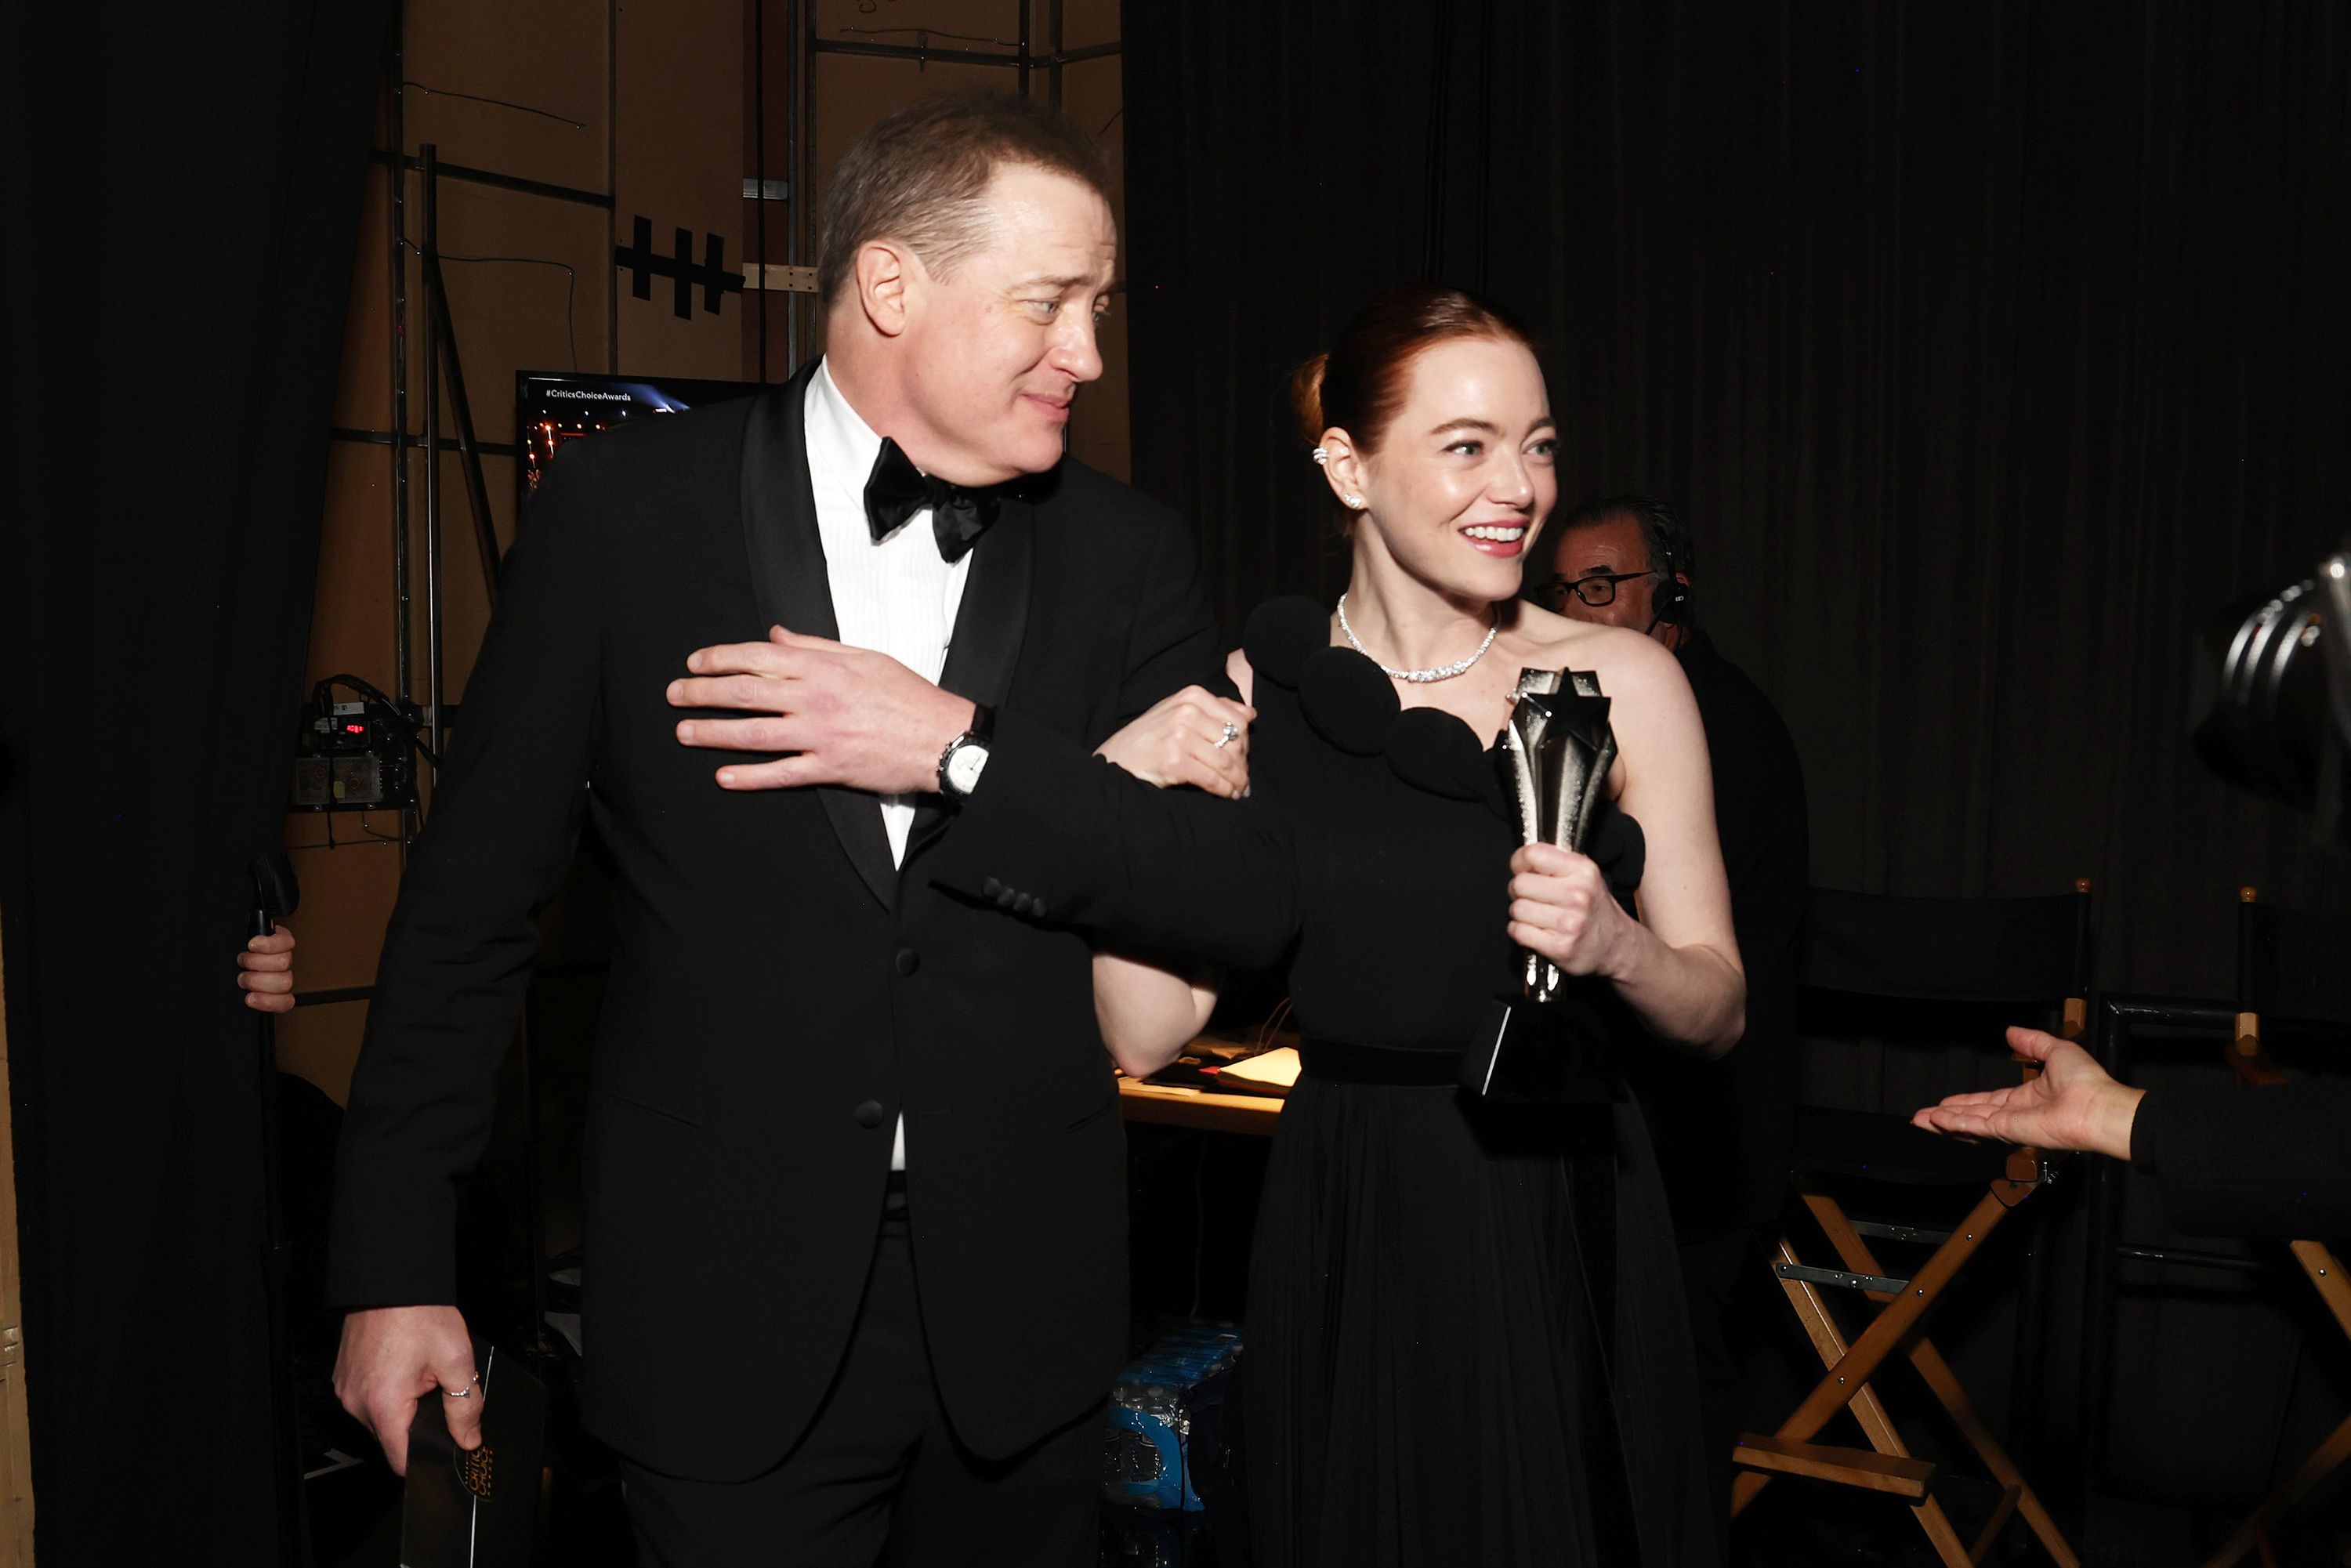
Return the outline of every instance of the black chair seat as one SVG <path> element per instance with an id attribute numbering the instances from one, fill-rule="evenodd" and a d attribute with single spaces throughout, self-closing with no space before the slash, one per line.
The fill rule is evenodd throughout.
<path id="1" fill-rule="evenodd" d="M 1896 1114 L 1800 1105 L 1795 1121 L 1792 1163 L 1798 1172 L 1849 1176 L 1913 1186 L 1980 1186 L 2005 1175 L 2009 1145 L 1969 1141 L 1927 1133 Z"/>

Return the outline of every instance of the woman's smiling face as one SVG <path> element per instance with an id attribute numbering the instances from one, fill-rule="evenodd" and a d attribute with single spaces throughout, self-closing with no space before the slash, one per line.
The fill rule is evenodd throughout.
<path id="1" fill-rule="evenodd" d="M 1379 435 L 1376 452 L 1361 453 L 1332 479 L 1343 493 L 1351 477 L 1387 554 L 1414 577 L 1447 596 L 1496 601 L 1515 595 L 1534 535 L 1556 502 L 1555 430 L 1541 371 L 1531 351 L 1516 341 L 1483 336 L 1448 340 L 1420 352 L 1413 361 L 1405 399 Z"/>

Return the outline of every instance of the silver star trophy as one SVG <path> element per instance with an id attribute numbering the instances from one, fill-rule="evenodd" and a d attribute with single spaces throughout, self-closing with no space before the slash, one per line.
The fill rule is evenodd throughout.
<path id="1" fill-rule="evenodd" d="M 1589 672 L 1525 669 L 1520 674 L 1514 704 L 1496 752 L 1521 841 L 1550 843 L 1582 852 L 1587 843 L 1617 750 L 1605 696 Z M 1590 1069 L 1602 1032 L 1600 1018 L 1553 964 L 1531 951 L 1521 952 L 1521 996 L 1497 999 L 1466 1054 L 1458 1082 L 1472 1093 L 1494 1100 L 1561 1101 L 1607 1097 Z"/>

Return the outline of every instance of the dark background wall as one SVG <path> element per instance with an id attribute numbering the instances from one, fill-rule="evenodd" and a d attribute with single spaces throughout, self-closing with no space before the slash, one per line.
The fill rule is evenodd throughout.
<path id="1" fill-rule="evenodd" d="M 2107 988 L 2213 994 L 2231 986 L 2237 887 L 2290 904 L 2341 908 L 2346 864 L 2312 848 L 2304 820 L 2209 778 L 2189 750 L 2192 639 L 2220 606 L 2306 575 L 2351 521 L 2351 11 L 2300 3 L 1700 4 L 1687 0 L 1304 0 L 1279 6 L 1125 6 L 1134 474 L 1195 518 L 1228 632 L 1269 592 L 1336 596 L 1347 575 L 1282 394 L 1287 378 L 1378 286 L 1433 276 L 1499 297 L 1541 338 L 1562 433 L 1562 500 L 1646 488 L 1675 503 L 1698 534 L 1700 619 L 1782 706 L 1805 759 L 1816 884 L 1916 895 L 2047 893 L 2095 879 Z M 2114 1486 L 2141 1497 L 2238 1511 L 2335 1422 L 2350 1373 L 2302 1283 L 2131 1268 L 2119 1310 L 2117 1403 L 2100 1414 Z M 1816 1040 L 1806 1047 L 1807 1099 L 1896 1111 L 2013 1073 L 1998 1050 L 1905 1051 Z M 2071 1494 L 2085 1205 L 2078 1179 L 2048 1197 L 2058 1292 L 2043 1431 L 2018 1434 L 2034 1473 Z M 1994 1290 L 1938 1330 L 1997 1423 L 2004 1423 L 2014 1298 Z M 2133 1182 L 2130 1234 L 2176 1242 Z M 2210 1042 L 2187 1041 L 2181 1073 L 2205 1083 L 2219 1065 Z"/>
<path id="2" fill-rule="evenodd" d="M 1445 5 L 1309 0 L 1276 7 L 1126 7 L 1134 473 L 1197 519 L 1228 628 L 1269 591 L 1338 592 L 1346 567 L 1320 528 L 1312 473 L 1280 400 L 1284 379 L 1379 285 L 1432 275 L 1498 296 L 1543 339 L 1563 435 L 1562 500 L 1640 487 L 1679 506 L 1699 536 L 1701 617 L 1782 706 L 1807 760 L 1816 883 L 1908 894 L 2054 892 L 2085 873 L 2098 883 L 2108 986 L 2204 992 L 2227 985 L 2236 887 L 2314 906 L 2340 902 L 2343 871 L 2313 853 L 2298 819 L 2208 779 L 2187 749 L 2191 635 L 2220 604 L 2303 576 L 2351 523 L 2351 13 L 2307 4 L 1705 5 L 1468 0 Z"/>

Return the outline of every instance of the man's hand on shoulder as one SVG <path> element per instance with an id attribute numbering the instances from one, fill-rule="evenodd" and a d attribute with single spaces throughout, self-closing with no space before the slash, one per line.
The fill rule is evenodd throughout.
<path id="1" fill-rule="evenodd" d="M 477 1448 L 485 1395 L 476 1378 L 471 1343 L 462 1314 L 452 1306 L 423 1305 L 353 1311 L 346 1315 L 333 1382 L 339 1403 L 374 1434 L 395 1474 L 405 1475 L 409 1433 L 420 1398 L 439 1390 L 451 1435 L 462 1449 Z"/>
<path id="2" fill-rule="evenodd" d="M 684 719 L 677 725 L 677 739 L 688 747 L 720 751 L 790 754 L 768 762 L 727 762 L 716 770 L 716 781 L 725 789 L 750 790 L 831 784 L 891 795 L 935 790 L 939 760 L 949 743 L 973 725 L 975 706 L 939 688 L 885 654 L 774 628 L 765 643 L 726 644 L 697 649 L 687 660 L 690 675 L 669 685 L 667 700 L 679 708 L 730 710 L 754 716 Z"/>

